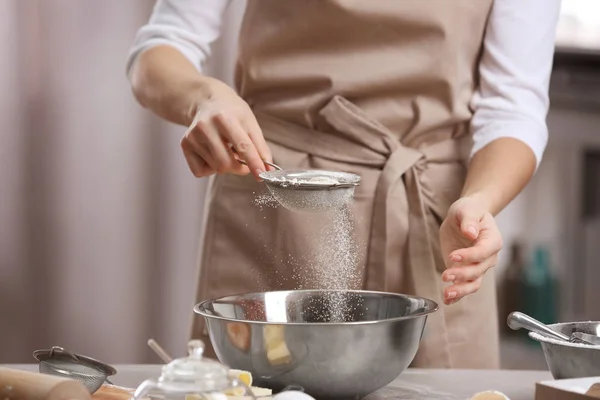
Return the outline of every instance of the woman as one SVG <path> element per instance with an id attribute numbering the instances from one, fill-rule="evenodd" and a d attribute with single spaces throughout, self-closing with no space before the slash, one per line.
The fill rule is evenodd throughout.
<path id="1" fill-rule="evenodd" d="M 259 185 L 255 181 L 271 159 L 286 168 L 316 168 L 354 172 L 363 177 L 354 199 L 358 238 L 367 242 L 368 251 L 359 262 L 363 288 L 423 295 L 445 305 L 428 320 L 426 333 L 413 366 L 447 368 L 496 368 L 499 364 L 494 275 L 484 273 L 494 266 L 503 241 L 493 218 L 522 190 L 537 169 L 547 142 L 548 86 L 560 0 L 374 0 L 370 1 L 316 0 L 299 1 L 249 0 L 241 30 L 235 90 L 201 73 L 202 62 L 209 56 L 209 45 L 220 35 L 222 15 L 229 2 L 224 0 L 158 0 L 149 24 L 140 29 L 127 64 L 133 90 L 140 103 L 165 119 L 189 127 L 180 143 L 186 160 L 195 177 L 212 177 L 201 252 L 198 300 L 259 289 L 293 286 L 297 283 L 290 268 L 277 264 L 287 254 L 297 255 L 310 248 L 310 227 L 302 220 L 307 217 L 279 208 L 258 212 L 252 202 Z M 201 319 L 195 319 L 193 336 L 206 336 Z M 250 167 L 239 165 L 229 143 Z M 265 246 L 272 246 L 276 254 L 260 255 Z"/>

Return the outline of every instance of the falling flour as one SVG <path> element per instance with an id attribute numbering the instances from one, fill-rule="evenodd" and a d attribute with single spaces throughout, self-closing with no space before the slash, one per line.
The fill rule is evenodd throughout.
<path id="1" fill-rule="evenodd" d="M 319 213 L 330 210 L 335 211 L 347 205 L 353 197 L 354 191 L 354 187 L 331 190 L 304 190 L 279 188 L 271 189 L 272 196 L 277 202 L 289 210 L 295 212 Z"/>
<path id="2" fill-rule="evenodd" d="M 354 235 L 354 227 L 351 209 L 347 204 L 341 208 L 333 211 L 331 217 L 333 223 L 323 226 L 312 241 L 313 254 L 314 260 L 312 267 L 312 272 L 319 289 L 333 290 L 326 300 L 329 304 L 323 309 L 329 313 L 329 321 L 334 322 L 341 322 L 354 319 L 356 305 L 353 296 L 343 291 L 359 288 L 362 280 L 362 275 L 358 269 L 358 250 Z"/>
<path id="3" fill-rule="evenodd" d="M 265 208 L 277 208 L 279 204 L 277 200 L 273 196 L 270 192 L 264 192 L 258 193 L 254 192 L 253 194 L 255 195 L 254 203 L 261 211 Z"/>
<path id="4" fill-rule="evenodd" d="M 339 322 L 361 320 L 363 307 L 362 297 L 345 291 L 360 289 L 362 282 L 362 273 L 359 269 L 359 247 L 355 239 L 354 221 L 351 205 L 354 189 L 350 191 L 339 191 L 344 196 L 340 207 L 309 213 L 303 221 L 311 226 L 310 233 L 297 242 L 305 244 L 296 255 L 299 259 L 290 254 L 285 255 L 286 260 L 272 260 L 275 265 L 285 265 L 288 270 L 285 274 L 278 274 L 276 267 L 274 279 L 287 280 L 283 277 L 292 270 L 291 279 L 294 283 L 294 289 L 319 289 L 331 291 L 327 297 L 311 305 L 312 310 L 308 310 L 313 322 Z M 278 207 L 278 199 L 269 193 L 260 193 L 253 202 L 262 210 L 266 207 Z M 315 204 L 323 200 L 308 196 L 302 197 L 302 191 L 294 191 L 297 197 L 295 203 L 309 202 L 303 208 L 318 208 Z M 289 286 L 289 282 L 282 281 L 270 286 Z M 284 207 L 294 211 L 293 207 Z"/>

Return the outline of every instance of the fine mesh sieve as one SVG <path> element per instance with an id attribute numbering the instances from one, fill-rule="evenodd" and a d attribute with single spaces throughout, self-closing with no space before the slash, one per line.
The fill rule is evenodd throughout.
<path id="1" fill-rule="evenodd" d="M 360 176 L 350 173 L 320 170 L 284 170 L 278 165 L 265 161 L 265 164 L 276 170 L 260 173 L 260 178 L 264 180 L 272 196 L 283 206 L 292 211 L 319 212 L 337 209 L 348 203 L 354 195 L 355 187 L 360 184 Z M 238 158 L 240 164 L 247 165 L 245 161 Z M 237 154 L 234 148 L 230 145 L 233 152 Z"/>
<path id="2" fill-rule="evenodd" d="M 115 374 L 116 370 L 112 367 L 94 359 L 72 353 L 58 346 L 55 346 L 48 350 L 37 350 L 32 354 L 39 363 L 39 372 L 42 373 L 72 379 L 81 382 L 88 390 L 92 394 L 98 390 L 105 382 L 111 384 L 107 377 Z"/>
<path id="3" fill-rule="evenodd" d="M 355 174 L 342 172 L 318 170 L 276 170 L 262 173 L 260 176 L 264 181 L 273 197 L 283 206 L 292 211 L 319 212 L 340 208 L 352 199 L 356 187 L 360 182 L 360 177 Z"/>

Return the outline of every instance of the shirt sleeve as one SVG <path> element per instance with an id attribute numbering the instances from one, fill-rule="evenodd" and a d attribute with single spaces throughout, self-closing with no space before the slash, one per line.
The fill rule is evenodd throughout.
<path id="1" fill-rule="evenodd" d="M 177 49 L 200 71 L 204 62 L 210 56 L 210 45 L 220 36 L 224 13 L 231 0 L 157 0 L 153 9 L 149 22 L 141 28 L 136 35 L 128 56 L 127 65 L 127 72 L 128 76 L 136 57 L 143 51 L 158 45 L 168 45 Z"/>
<path id="2" fill-rule="evenodd" d="M 520 140 L 529 146 L 535 155 L 538 167 L 541 160 L 548 141 L 548 132 L 546 121 L 549 105 L 549 97 L 548 93 L 555 43 L 556 30 L 560 9 L 561 0 L 495 0 L 486 31 L 482 56 L 479 67 L 480 82 L 471 103 L 474 113 L 471 123 L 471 131 L 473 135 L 473 145 L 471 156 L 491 142 L 499 138 L 508 137 Z"/>

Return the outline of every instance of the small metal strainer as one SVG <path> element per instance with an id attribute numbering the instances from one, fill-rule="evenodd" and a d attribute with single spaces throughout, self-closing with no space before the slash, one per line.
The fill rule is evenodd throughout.
<path id="1" fill-rule="evenodd" d="M 112 367 L 92 358 L 72 353 L 61 347 L 55 346 L 50 349 L 38 350 L 33 353 L 34 358 L 39 362 L 39 372 L 42 373 L 75 380 L 81 382 L 88 390 L 92 394 L 98 390 L 105 382 L 111 384 L 107 377 L 116 374 L 116 370 Z"/>
<path id="2" fill-rule="evenodd" d="M 273 197 L 283 206 L 292 211 L 321 212 L 340 208 L 352 199 L 355 189 L 360 183 L 360 176 L 350 173 L 320 170 L 276 170 L 262 173 L 260 176 L 264 181 Z"/>
<path id="3" fill-rule="evenodd" d="M 260 178 L 264 180 L 272 196 L 283 206 L 292 211 L 315 212 L 327 211 L 340 208 L 351 200 L 354 194 L 355 187 L 360 184 L 361 177 L 351 173 L 321 170 L 285 170 L 276 164 L 265 161 L 265 164 L 276 170 L 261 173 Z M 241 164 L 248 165 L 244 160 L 238 159 Z M 229 147 L 236 153 L 234 149 Z"/>

